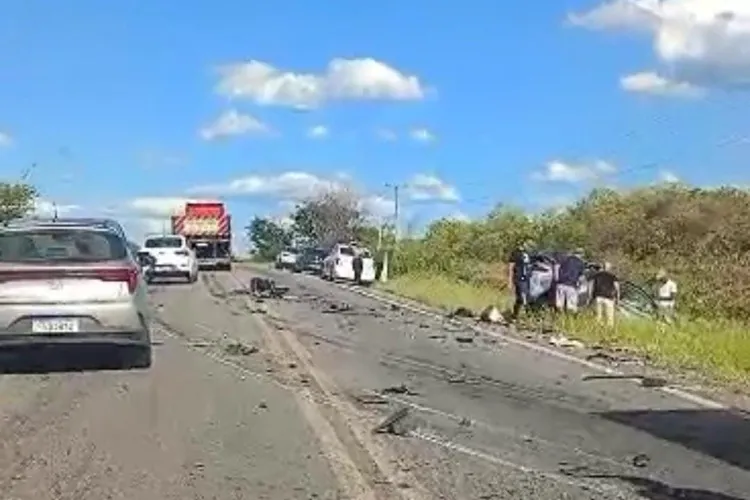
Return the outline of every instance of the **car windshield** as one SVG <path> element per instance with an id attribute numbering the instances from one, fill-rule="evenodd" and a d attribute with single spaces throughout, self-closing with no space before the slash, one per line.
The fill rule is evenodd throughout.
<path id="1" fill-rule="evenodd" d="M 144 248 L 182 248 L 182 239 L 175 237 L 161 237 L 159 238 L 150 238 L 145 241 Z"/>
<path id="2" fill-rule="evenodd" d="M 62 228 L 38 228 L 21 231 L 15 231 L 0 233 L 0 262 L 35 262 L 39 261 L 72 262 L 93 262 L 126 259 L 128 254 L 125 242 L 117 234 L 107 231 L 84 229 Z"/>

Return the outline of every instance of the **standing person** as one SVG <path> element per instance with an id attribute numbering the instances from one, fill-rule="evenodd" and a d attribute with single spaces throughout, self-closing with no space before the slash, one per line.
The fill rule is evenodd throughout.
<path id="1" fill-rule="evenodd" d="M 363 267 L 363 259 L 360 251 L 356 251 L 355 255 L 352 260 L 352 263 L 354 275 L 354 280 L 357 285 L 361 284 L 361 278 Z"/>
<path id="2" fill-rule="evenodd" d="M 578 247 L 572 254 L 565 257 L 557 267 L 555 275 L 556 279 L 556 288 L 555 292 L 556 304 L 556 309 L 560 312 L 564 311 L 574 313 L 578 312 L 579 296 L 579 289 L 584 277 L 585 268 L 586 266 L 583 260 L 584 250 Z"/>
<path id="3" fill-rule="evenodd" d="M 516 320 L 522 308 L 524 309 L 528 306 L 529 298 L 530 265 L 531 261 L 529 253 L 531 242 L 527 241 L 519 245 L 511 254 L 509 261 L 508 277 L 509 285 L 514 291 L 515 298 L 512 315 L 512 320 Z"/>
<path id="4" fill-rule="evenodd" d="M 656 298 L 659 311 L 663 318 L 669 322 L 671 322 L 674 318 L 676 302 L 677 289 L 677 285 L 675 281 L 669 277 L 667 273 L 664 269 L 660 269 L 656 275 L 656 280 L 657 284 L 656 288 Z"/>
<path id="5" fill-rule="evenodd" d="M 611 327 L 615 324 L 615 312 L 620 300 L 620 283 L 618 278 L 612 271 L 612 267 L 609 262 L 605 262 L 602 270 L 595 273 L 592 279 L 592 297 L 595 303 L 596 307 L 597 320 L 602 324 L 606 318 L 606 324 Z"/>

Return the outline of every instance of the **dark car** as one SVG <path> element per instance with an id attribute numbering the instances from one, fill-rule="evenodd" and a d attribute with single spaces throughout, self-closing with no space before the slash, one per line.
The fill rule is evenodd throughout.
<path id="1" fill-rule="evenodd" d="M 300 253 L 295 263 L 294 270 L 296 272 L 310 272 L 316 274 L 320 274 L 322 271 L 323 260 L 326 256 L 327 252 L 320 248 L 305 248 Z"/>
<path id="2" fill-rule="evenodd" d="M 552 251 L 538 252 L 531 255 L 530 302 L 532 308 L 538 309 L 555 306 L 555 299 L 554 266 L 563 261 L 568 254 L 564 252 Z M 625 280 L 621 282 L 621 299 L 617 312 L 629 316 L 654 317 L 658 310 L 655 299 L 642 287 L 630 281 Z M 591 304 L 591 279 L 595 273 L 601 269 L 601 265 L 595 262 L 586 262 L 585 280 L 579 291 L 579 308 L 585 308 Z"/>

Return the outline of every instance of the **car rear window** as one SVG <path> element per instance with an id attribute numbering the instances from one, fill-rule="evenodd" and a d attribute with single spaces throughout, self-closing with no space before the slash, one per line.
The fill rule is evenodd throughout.
<path id="1" fill-rule="evenodd" d="M 150 238 L 145 241 L 144 248 L 182 248 L 182 239 L 175 237 L 161 237 L 159 238 Z"/>
<path id="2" fill-rule="evenodd" d="M 40 228 L 21 231 L 0 232 L 0 262 L 35 262 L 44 261 L 67 262 L 93 262 L 125 259 L 128 255 L 126 244 L 118 235 L 110 231 L 104 231 L 64 228 Z"/>
<path id="3" fill-rule="evenodd" d="M 341 246 L 339 249 L 341 255 L 353 256 L 355 255 L 354 251 L 351 247 L 345 246 Z"/>

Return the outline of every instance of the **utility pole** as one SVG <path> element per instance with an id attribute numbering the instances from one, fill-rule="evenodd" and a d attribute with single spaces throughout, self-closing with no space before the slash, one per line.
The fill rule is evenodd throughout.
<path id="1" fill-rule="evenodd" d="M 386 183 L 386 187 L 389 187 L 393 189 L 394 197 L 394 235 L 396 243 L 398 242 L 400 235 L 399 213 L 400 209 L 399 202 L 399 192 L 401 185 L 393 183 Z"/>

